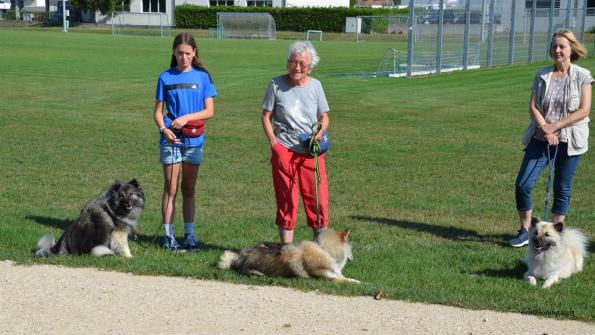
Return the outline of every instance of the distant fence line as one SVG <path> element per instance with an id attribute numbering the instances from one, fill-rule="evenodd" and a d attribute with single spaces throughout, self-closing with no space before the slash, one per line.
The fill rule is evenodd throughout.
<path id="1" fill-rule="evenodd" d="M 496 0 L 459 0 L 465 7 L 445 8 L 446 1 L 441 0 L 435 8 L 422 7 L 428 0 L 412 0 L 409 5 L 409 16 L 400 15 L 379 17 L 360 16 L 355 23 L 357 40 L 364 41 L 380 34 L 407 34 L 407 58 L 400 67 L 406 76 L 414 75 L 421 68 L 434 73 L 451 70 L 454 66 L 464 70 L 478 66 L 489 67 L 496 65 L 508 65 L 545 60 L 549 57 L 549 43 L 554 31 L 563 27 L 572 30 L 580 41 L 584 41 L 588 21 L 592 27 L 595 23 L 595 8 L 587 8 L 587 0 L 540 0 L 536 1 Z"/>

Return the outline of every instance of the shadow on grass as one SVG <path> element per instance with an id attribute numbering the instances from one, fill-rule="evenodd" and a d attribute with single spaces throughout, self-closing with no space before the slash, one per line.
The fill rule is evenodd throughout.
<path id="1" fill-rule="evenodd" d="M 131 237 L 129 243 L 136 243 L 140 245 L 143 249 L 150 248 L 161 248 L 162 244 L 162 237 L 160 231 L 156 235 L 153 231 L 153 235 L 144 235 L 140 234 L 134 237 Z M 221 252 L 230 249 L 222 246 L 205 243 L 199 240 L 199 251 L 217 251 Z M 178 242 L 182 243 L 179 238 L 175 238 L 179 241 Z"/>
<path id="2" fill-rule="evenodd" d="M 130 237 L 130 243 L 137 243 L 144 248 L 148 248 L 152 246 L 156 246 L 161 247 L 162 238 L 161 237 L 161 226 L 158 231 L 147 232 L 151 235 L 139 234 L 135 236 Z M 35 221 L 40 224 L 48 226 L 54 228 L 58 228 L 64 231 L 64 230 L 74 222 L 71 220 L 65 220 L 47 217 L 37 216 L 27 216 L 26 219 Z M 223 251 L 228 249 L 221 246 L 213 245 L 212 244 L 200 243 L 200 250 L 208 251 L 213 250 L 219 251 Z"/>
<path id="3" fill-rule="evenodd" d="M 474 275 L 486 276 L 490 277 L 501 278 L 509 278 L 516 279 L 523 278 L 524 273 L 527 271 L 527 267 L 521 262 L 518 262 L 514 268 L 510 268 L 486 269 L 479 271 L 473 272 Z"/>
<path id="4" fill-rule="evenodd" d="M 73 223 L 73 221 L 71 220 L 66 220 L 54 218 L 30 215 L 25 217 L 27 218 L 25 219 L 35 221 L 40 224 L 54 228 L 58 228 L 62 230 L 65 230 L 69 225 Z"/>
<path id="5" fill-rule="evenodd" d="M 482 235 L 473 230 L 459 228 L 451 226 L 447 227 L 427 224 L 379 217 L 359 216 L 350 216 L 350 218 L 355 220 L 372 222 L 378 224 L 382 224 L 399 227 L 400 228 L 414 230 L 425 233 L 429 233 L 439 237 L 455 241 L 468 242 L 468 241 L 485 242 L 493 243 L 502 246 L 507 246 L 507 240 L 514 236 L 505 234 L 493 235 Z"/>

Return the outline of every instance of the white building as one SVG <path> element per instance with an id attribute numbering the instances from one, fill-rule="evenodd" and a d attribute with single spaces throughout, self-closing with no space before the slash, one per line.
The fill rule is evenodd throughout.
<path id="1" fill-rule="evenodd" d="M 214 6 L 229 6 L 252 7 L 345 7 L 349 8 L 350 0 L 132 0 L 130 6 L 130 13 L 165 13 L 170 26 L 175 26 L 174 10 L 176 6 L 187 4 L 207 7 Z M 111 18 L 107 17 L 99 21 L 111 24 Z M 153 22 L 159 22 L 154 19 Z"/>

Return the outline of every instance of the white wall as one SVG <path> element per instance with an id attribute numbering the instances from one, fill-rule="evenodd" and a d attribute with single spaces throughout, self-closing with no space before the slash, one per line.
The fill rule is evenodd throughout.
<path id="1" fill-rule="evenodd" d="M 209 1 L 207 0 L 175 0 L 175 5 L 177 6 L 185 4 L 201 6 L 209 6 Z M 137 1 L 139 0 L 135 0 L 133 1 Z"/>
<path id="2" fill-rule="evenodd" d="M 24 0 L 23 3 L 23 9 L 32 12 L 44 12 L 45 10 L 45 0 Z M 50 9 L 54 10 L 55 12 L 55 6 L 52 7 Z"/>
<path id="3" fill-rule="evenodd" d="M 281 2 L 285 2 L 286 7 L 349 7 L 349 0 L 287 0 Z M 281 7 L 283 6 L 278 6 Z"/>

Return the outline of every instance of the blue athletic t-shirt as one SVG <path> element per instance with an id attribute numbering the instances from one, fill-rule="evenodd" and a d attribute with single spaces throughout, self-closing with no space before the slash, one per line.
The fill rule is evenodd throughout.
<path id="1" fill-rule="evenodd" d="M 175 67 L 160 73 L 158 80 L 156 94 L 156 101 L 165 101 L 166 110 L 176 118 L 184 115 L 201 111 L 205 108 L 204 104 L 204 100 L 217 96 L 216 89 L 209 75 L 203 70 L 192 68 L 192 70 L 185 72 L 181 72 Z M 189 147 L 201 147 L 204 143 L 204 132 L 201 136 L 194 138 L 182 137 L 180 146 Z M 172 121 L 166 114 L 163 118 L 165 127 L 169 128 Z M 162 134 L 159 141 L 163 145 L 169 144 Z M 177 134 L 178 138 L 181 135 Z"/>

